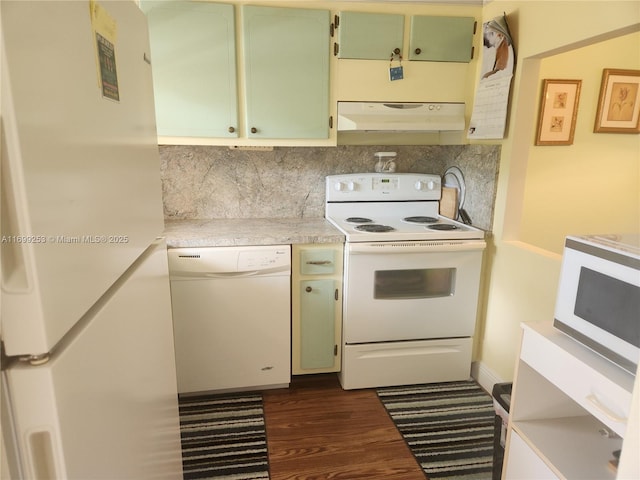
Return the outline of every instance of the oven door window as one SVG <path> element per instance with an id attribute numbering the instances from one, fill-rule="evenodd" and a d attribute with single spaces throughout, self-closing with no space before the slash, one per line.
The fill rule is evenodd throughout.
<path id="1" fill-rule="evenodd" d="M 454 295 L 456 268 L 430 268 L 428 269 L 393 270 L 378 270 L 374 272 L 374 299 L 412 299 L 445 297 Z"/>

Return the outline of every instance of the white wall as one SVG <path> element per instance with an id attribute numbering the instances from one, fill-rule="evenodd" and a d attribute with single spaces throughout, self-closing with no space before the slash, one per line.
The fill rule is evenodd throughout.
<path id="1" fill-rule="evenodd" d="M 564 236 L 569 233 L 582 234 L 633 231 L 640 231 L 640 136 L 635 134 L 593 133 L 603 68 L 640 69 L 640 33 L 637 32 L 543 59 L 540 65 L 540 79 L 582 79 L 575 131 L 574 145 L 567 146 L 530 146 L 526 175 L 527 181 L 523 199 L 523 208 L 519 236 L 521 240 L 554 252 L 561 253 Z M 541 97 L 542 81 L 536 99 Z"/>
<path id="2" fill-rule="evenodd" d="M 520 322 L 552 321 L 561 255 L 557 240 L 566 233 L 565 228 L 593 231 L 615 229 L 638 230 L 637 207 L 630 206 L 621 222 L 613 224 L 607 216 L 586 217 L 578 209 L 575 198 L 590 198 L 590 194 L 579 193 L 584 187 L 600 183 L 608 177 L 602 152 L 614 152 L 626 168 L 618 175 L 630 178 L 621 197 L 613 201 L 608 196 L 602 199 L 605 211 L 626 201 L 637 204 L 638 169 L 634 159 L 638 156 L 637 135 L 591 134 L 594 91 L 598 89 L 602 68 L 639 68 L 640 57 L 632 47 L 629 58 L 617 56 L 618 43 L 607 44 L 607 40 L 640 31 L 640 1 L 502 1 L 496 0 L 483 7 L 484 22 L 506 12 L 514 39 L 518 59 L 513 85 L 507 138 L 503 141 L 493 230 L 495 235 L 489 250 L 486 301 L 479 348 L 476 355 L 481 367 L 504 381 L 512 380 L 520 334 Z M 585 89 L 582 98 L 574 146 L 533 147 L 542 78 L 558 77 L 582 78 Z M 553 203 L 567 201 L 563 216 L 576 214 L 577 222 L 567 227 L 561 221 L 547 222 L 543 214 L 553 210 Z M 553 190 L 548 189 L 547 180 L 550 166 L 552 175 L 570 171 L 581 176 L 561 189 L 557 178 L 552 180 Z M 539 195 L 552 191 L 554 198 L 541 201 Z M 595 46 L 585 54 L 573 52 L 588 45 Z M 600 145 L 593 149 L 592 141 Z M 553 59 L 558 54 L 567 55 Z"/>

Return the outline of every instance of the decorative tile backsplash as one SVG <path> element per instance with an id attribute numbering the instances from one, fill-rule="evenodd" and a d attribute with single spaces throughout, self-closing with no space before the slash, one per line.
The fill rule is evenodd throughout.
<path id="1" fill-rule="evenodd" d="M 258 218 L 311 218 L 324 216 L 325 188 L 325 176 L 335 174 L 374 171 L 375 162 L 374 153 L 378 151 L 396 151 L 396 172 L 415 172 L 442 175 L 449 166 L 458 166 L 465 176 L 466 198 L 463 207 L 472 219 L 474 226 L 491 231 L 499 162 L 500 147 L 489 145 L 462 145 L 458 146 L 351 146 L 325 147 L 276 147 L 271 151 L 238 150 L 227 147 L 195 146 L 160 146 L 160 153 L 165 218 L 170 219 Z"/>

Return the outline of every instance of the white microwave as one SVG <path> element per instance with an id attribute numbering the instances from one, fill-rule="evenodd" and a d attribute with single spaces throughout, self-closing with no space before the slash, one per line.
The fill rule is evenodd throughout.
<path id="1" fill-rule="evenodd" d="M 631 373 L 636 373 L 640 355 L 640 235 L 594 235 L 590 236 L 570 236 L 566 238 L 554 317 L 555 327 Z"/>

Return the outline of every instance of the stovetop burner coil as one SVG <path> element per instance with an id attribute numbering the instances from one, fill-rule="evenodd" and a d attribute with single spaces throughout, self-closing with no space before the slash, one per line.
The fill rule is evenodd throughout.
<path id="1" fill-rule="evenodd" d="M 347 223 L 360 224 L 370 223 L 374 220 L 364 217 L 350 217 L 345 220 Z"/>
<path id="2" fill-rule="evenodd" d="M 451 224 L 437 224 L 433 225 L 429 225 L 427 228 L 435 230 L 445 231 L 454 230 L 458 229 L 459 228 L 455 225 Z"/>
<path id="3" fill-rule="evenodd" d="M 384 225 L 374 224 L 366 224 L 362 225 L 359 225 L 354 228 L 357 230 L 367 232 L 373 232 L 377 233 L 382 232 L 387 232 L 392 231 L 395 229 L 393 227 Z"/>
<path id="4" fill-rule="evenodd" d="M 428 224 L 437 222 L 438 220 L 437 218 L 428 216 L 409 216 L 411 217 L 407 217 L 403 218 L 403 221 L 410 223 L 424 224 Z"/>

